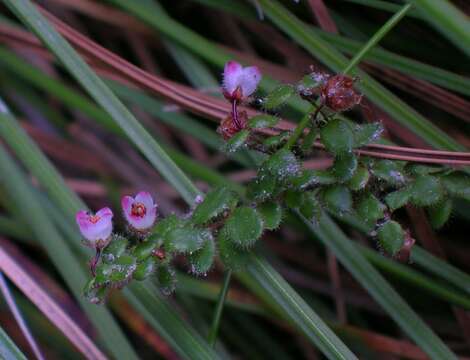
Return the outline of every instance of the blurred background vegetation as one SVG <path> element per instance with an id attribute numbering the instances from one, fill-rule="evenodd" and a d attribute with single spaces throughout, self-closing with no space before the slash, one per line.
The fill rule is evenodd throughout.
<path id="1" fill-rule="evenodd" d="M 459 166 L 459 160 L 469 161 L 470 79 L 470 2 L 463 0 L 380 1 L 376 0 L 250 0 L 107 0 L 3 0 L 0 17 L 0 264 L 1 312 L 0 353 L 4 358 L 91 359 L 178 358 L 303 359 L 342 358 L 381 359 L 443 359 L 470 357 L 470 255 L 468 242 L 470 190 L 466 187 L 454 201 L 450 222 L 438 231 L 433 230 L 421 209 L 410 206 L 397 212 L 398 219 L 409 228 L 418 245 L 413 248 L 410 264 L 402 264 L 380 254 L 374 242 L 354 218 L 327 219 L 315 230 L 289 214 L 279 231 L 266 233 L 246 269 L 233 275 L 214 349 L 206 342 L 223 279 L 223 267 L 218 263 L 206 277 L 191 277 L 187 263 L 177 262 L 177 288 L 171 297 L 162 296 L 151 281 L 135 282 L 123 291 L 114 291 L 105 306 L 90 305 L 81 293 L 88 276 L 89 250 L 83 247 L 73 218 L 77 210 L 88 207 L 94 210 L 110 204 L 118 210 L 121 195 L 147 190 L 157 199 L 161 214 L 186 212 L 196 193 L 224 183 L 240 193 L 255 172 L 257 156 L 246 151 L 229 156 L 220 151 L 223 142 L 215 130 L 219 121 L 228 113 L 230 105 L 222 100 L 219 84 L 224 63 L 231 59 L 260 67 L 264 77 L 257 96 L 261 96 L 280 83 L 295 83 L 313 67 L 332 73 L 341 72 L 367 42 L 382 31 L 380 42 L 366 53 L 356 73 L 360 78 L 359 89 L 364 95 L 363 107 L 346 115 L 354 120 L 383 122 L 387 140 L 395 142 L 397 159 L 428 160 L 447 166 Z M 276 112 L 293 123 L 309 106 L 298 98 Z M 316 151 L 308 162 L 310 168 L 323 169 L 332 162 L 325 152 Z M 391 30 L 382 26 L 408 3 L 413 5 Z M 124 231 L 124 220 L 117 215 L 114 222 L 118 230 Z M 381 157 L 381 147 L 374 156 Z"/>

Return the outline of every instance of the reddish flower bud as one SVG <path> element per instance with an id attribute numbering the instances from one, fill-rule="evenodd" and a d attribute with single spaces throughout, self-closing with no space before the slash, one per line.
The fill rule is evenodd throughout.
<path id="1" fill-rule="evenodd" d="M 248 121 L 248 117 L 246 111 L 240 111 L 237 115 L 238 124 L 234 121 L 232 113 L 231 113 L 221 121 L 218 128 L 217 127 L 217 132 L 222 136 L 224 140 L 228 140 L 234 135 L 241 130 L 245 128 Z"/>
<path id="2" fill-rule="evenodd" d="M 360 103 L 362 96 L 361 94 L 357 93 L 353 87 L 354 83 L 354 79 L 346 75 L 338 74 L 328 79 L 322 89 L 321 95 L 323 103 L 332 110 L 336 112 L 340 112 L 345 111 Z"/>

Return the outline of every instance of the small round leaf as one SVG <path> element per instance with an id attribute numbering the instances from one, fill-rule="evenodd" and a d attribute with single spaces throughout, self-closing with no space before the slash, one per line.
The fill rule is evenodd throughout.
<path id="1" fill-rule="evenodd" d="M 428 214 L 431 225 L 436 229 L 439 229 L 445 225 L 449 219 L 452 212 L 453 207 L 453 203 L 451 199 L 446 200 L 429 208 L 428 209 Z"/>
<path id="2" fill-rule="evenodd" d="M 235 207 L 238 201 L 237 196 L 234 192 L 225 187 L 220 187 L 213 190 L 206 195 L 202 203 L 197 206 L 193 213 L 192 219 L 195 224 L 201 225 L 215 218 L 227 210 L 230 210 Z"/>
<path id="3" fill-rule="evenodd" d="M 430 176 L 418 176 L 411 187 L 411 196 L 413 204 L 420 206 L 429 206 L 434 205 L 440 202 L 445 194 L 444 189 L 438 177 Z"/>
<path id="4" fill-rule="evenodd" d="M 262 234 L 263 228 L 263 222 L 261 217 L 255 209 L 248 207 L 240 207 L 235 209 L 232 214 L 226 222 L 224 228 L 230 240 L 239 247 L 246 248 L 252 247 Z"/>
<path id="5" fill-rule="evenodd" d="M 388 254 L 395 256 L 402 247 L 404 243 L 405 234 L 400 224 L 395 221 L 389 221 L 379 228 L 378 233 L 377 232 L 380 247 Z"/>
<path id="6" fill-rule="evenodd" d="M 357 168 L 357 159 L 353 152 L 348 153 L 343 153 L 336 155 L 332 170 L 338 180 L 342 182 L 346 182 L 352 178 Z"/>
<path id="7" fill-rule="evenodd" d="M 263 105 L 264 105 L 265 109 L 270 110 L 274 109 L 282 105 L 294 94 L 295 90 L 293 86 L 289 85 L 280 85 L 269 94 L 265 97 Z"/>
<path id="8" fill-rule="evenodd" d="M 349 124 L 345 121 L 338 119 L 334 119 L 321 129 L 321 140 L 329 152 L 335 154 L 351 152 L 354 142 L 353 133 Z"/>
<path id="9" fill-rule="evenodd" d="M 264 222 L 264 227 L 269 230 L 273 230 L 278 228 L 282 220 L 283 212 L 282 206 L 276 202 L 265 202 L 267 203 L 260 204 L 257 208 L 257 210 L 262 217 Z"/>
<path id="10" fill-rule="evenodd" d="M 329 210 L 339 214 L 351 211 L 352 207 L 352 198 L 350 190 L 346 187 L 341 185 L 336 185 L 325 190 L 323 194 L 323 199 L 326 206 Z"/>
<path id="11" fill-rule="evenodd" d="M 136 268 L 133 274 L 133 278 L 139 281 L 145 280 L 145 279 L 155 271 L 155 263 L 154 259 L 150 258 L 148 258 L 136 266 Z"/>
<path id="12" fill-rule="evenodd" d="M 276 126 L 279 121 L 279 118 L 275 116 L 267 114 L 260 114 L 262 115 L 257 115 L 251 118 L 248 123 L 248 127 L 254 129 L 267 128 Z"/>
<path id="13" fill-rule="evenodd" d="M 213 264 L 215 255 L 215 244 L 213 239 L 209 239 L 209 240 L 205 242 L 202 248 L 190 255 L 189 259 L 191 266 L 191 272 L 195 274 L 201 275 L 205 275 L 209 271 Z"/>
<path id="14" fill-rule="evenodd" d="M 225 142 L 223 147 L 223 151 L 229 153 L 233 153 L 239 150 L 245 146 L 246 141 L 247 141 L 250 134 L 251 133 L 247 130 L 245 129 L 238 132 Z"/>

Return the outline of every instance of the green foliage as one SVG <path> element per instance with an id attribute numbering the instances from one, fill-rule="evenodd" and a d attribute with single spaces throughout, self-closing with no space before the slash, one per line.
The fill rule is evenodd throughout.
<path id="1" fill-rule="evenodd" d="M 275 89 L 271 92 L 264 98 L 263 105 L 266 110 L 272 110 L 277 108 L 282 105 L 288 101 L 290 97 L 294 95 L 295 91 L 294 87 L 291 85 L 281 85 Z"/>
<path id="2" fill-rule="evenodd" d="M 257 115 L 251 118 L 250 119 L 247 126 L 252 129 L 257 129 L 268 128 L 273 127 L 277 125 L 279 121 L 279 118 L 275 116 L 267 114 L 260 114 L 262 115 Z"/>
<path id="3" fill-rule="evenodd" d="M 246 206 L 235 209 L 224 225 L 224 231 L 228 239 L 241 248 L 247 248 L 252 247 L 262 234 L 263 228 L 263 222 L 262 218 L 255 209 Z"/>
<path id="4" fill-rule="evenodd" d="M 358 163 L 356 156 L 351 152 L 347 153 L 341 153 L 336 156 L 332 170 L 336 177 L 340 182 L 346 182 L 352 179 L 357 169 Z"/>
<path id="5" fill-rule="evenodd" d="M 232 191 L 225 187 L 219 187 L 209 192 L 205 197 L 203 202 L 197 206 L 192 215 L 192 221 L 197 225 L 201 225 L 220 216 L 223 212 L 232 210 L 236 205 L 238 201 L 236 194 Z"/>
<path id="6" fill-rule="evenodd" d="M 233 153 L 242 149 L 245 145 L 246 141 L 247 141 L 250 134 L 251 133 L 247 130 L 242 130 L 237 133 L 224 144 L 224 151 L 228 153 Z"/>
<path id="7" fill-rule="evenodd" d="M 322 141 L 328 151 L 334 154 L 350 153 L 354 145 L 354 135 L 352 129 L 346 121 L 340 119 L 331 120 L 327 125 L 322 128 L 320 133 Z"/>
<path id="8" fill-rule="evenodd" d="M 196 251 L 189 256 L 189 260 L 191 265 L 191 272 L 200 275 L 204 275 L 209 271 L 213 264 L 216 253 L 215 242 L 213 238 L 208 238 L 202 247 L 202 248 Z"/>
<path id="9" fill-rule="evenodd" d="M 261 216 L 263 220 L 264 228 L 269 230 L 273 230 L 277 229 L 280 225 L 282 220 L 283 214 L 283 209 L 281 205 L 277 202 L 265 202 L 257 206 L 257 210 Z"/>
<path id="10" fill-rule="evenodd" d="M 405 236 L 404 231 L 399 223 L 393 221 L 388 221 L 379 228 L 377 234 L 379 240 L 379 244 L 382 249 L 387 253 L 391 255 L 396 255 L 403 245 Z"/>

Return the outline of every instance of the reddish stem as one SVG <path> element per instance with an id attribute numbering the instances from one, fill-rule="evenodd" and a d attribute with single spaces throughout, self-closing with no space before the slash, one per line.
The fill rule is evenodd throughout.
<path id="1" fill-rule="evenodd" d="M 90 270 L 94 278 L 96 275 L 96 267 L 101 256 L 101 248 L 98 248 L 97 246 L 95 255 L 93 258 L 90 263 Z"/>
<path id="2" fill-rule="evenodd" d="M 239 130 L 241 129 L 241 125 L 238 116 L 237 104 L 238 104 L 237 100 L 233 100 L 232 103 L 232 118 L 236 126 L 238 131 Z"/>

